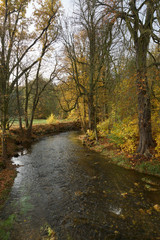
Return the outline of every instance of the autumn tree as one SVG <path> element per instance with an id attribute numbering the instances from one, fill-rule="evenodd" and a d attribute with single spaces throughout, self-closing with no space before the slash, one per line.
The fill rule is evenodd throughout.
<path id="1" fill-rule="evenodd" d="M 139 130 L 139 136 L 140 134 L 139 145 L 137 151 L 142 154 L 148 154 L 149 150 L 149 147 L 154 145 L 152 136 L 151 117 L 150 90 L 149 89 L 147 75 L 147 56 L 151 40 L 159 45 L 160 39 L 157 33 L 160 26 L 159 17 L 159 10 L 160 4 L 158 0 L 149 1 L 147 0 L 139 1 L 135 0 L 125 1 L 113 1 L 112 2 L 106 1 L 99 1 L 100 5 L 106 6 L 106 12 L 110 11 L 114 15 L 117 20 L 118 26 L 120 26 L 124 23 L 128 30 L 128 35 L 133 43 L 134 47 L 133 51 L 135 55 L 136 67 L 137 75 L 136 79 L 138 102 L 138 108 Z M 153 63 L 156 65 L 159 63 Z"/>
<path id="2" fill-rule="evenodd" d="M 0 28 L 0 86 L 0 101 L 1 105 L 0 110 L 2 137 L 3 152 L 2 154 L 5 158 L 7 154 L 6 141 L 6 130 L 8 126 L 9 120 L 9 107 L 10 99 L 13 93 L 15 87 L 19 79 L 31 68 L 37 64 L 40 65 L 42 54 L 38 57 L 37 55 L 33 56 L 32 52 L 36 46 L 40 43 L 40 39 L 44 41 L 50 37 L 47 34 L 49 27 L 55 23 L 55 19 L 57 15 L 60 4 L 58 1 L 53 3 L 53 1 L 48 0 L 41 2 L 45 7 L 43 12 L 42 10 L 40 15 L 43 20 L 39 21 L 41 25 L 36 33 L 37 34 L 29 33 L 29 25 L 30 21 L 27 19 L 26 14 L 27 6 L 31 1 L 26 1 L 22 0 L 18 1 L 14 1 L 2 0 L 0 3 L 0 17 L 1 21 Z M 32 56 L 32 60 L 21 71 L 20 67 L 17 75 L 17 69 L 24 61 L 28 55 Z M 42 52 L 44 53 L 46 48 L 42 44 Z M 34 14 L 39 14 L 36 10 Z M 47 7 L 50 9 L 46 11 Z M 36 21 L 35 24 L 36 27 Z"/>
<path id="3" fill-rule="evenodd" d="M 102 73 L 102 69 L 104 65 L 105 61 L 105 57 L 111 45 L 112 39 L 112 24 L 109 20 L 104 18 L 101 10 L 98 6 L 96 1 L 82 0 L 84 1 L 78 1 L 77 10 L 78 8 L 75 23 L 77 27 L 79 32 L 73 33 L 67 36 L 66 34 L 64 37 L 64 44 L 66 53 L 68 58 L 70 62 L 70 68 L 72 72 L 72 76 L 76 84 L 77 89 L 79 97 L 80 96 L 85 94 L 88 108 L 89 125 L 89 129 L 94 130 L 96 129 L 97 116 L 96 115 L 96 95 L 99 81 L 101 77 Z M 85 49 L 82 50 L 82 45 L 83 41 L 77 40 L 82 36 L 81 32 L 83 32 L 83 37 L 85 37 Z M 83 77 L 85 80 L 85 85 L 82 79 Z"/>

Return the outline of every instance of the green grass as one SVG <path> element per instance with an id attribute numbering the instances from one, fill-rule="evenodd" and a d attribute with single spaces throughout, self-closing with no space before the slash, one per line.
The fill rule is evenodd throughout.
<path id="1" fill-rule="evenodd" d="M 42 125 L 45 124 L 43 125 L 47 124 L 47 120 L 45 119 L 34 119 L 33 124 L 34 125 Z M 56 120 L 55 123 L 59 122 L 60 123 L 64 123 L 72 121 L 73 120 L 67 119 L 59 119 L 61 120 Z M 19 121 L 17 120 L 15 120 L 12 126 L 17 127 L 19 126 Z M 25 123 L 23 120 L 23 127 Z"/>
<path id="2" fill-rule="evenodd" d="M 0 239 L 3 240 L 8 240 L 10 237 L 10 232 L 12 228 L 15 218 L 15 217 L 14 213 L 13 215 L 10 215 L 9 218 L 3 221 L 0 221 Z"/>
<path id="3" fill-rule="evenodd" d="M 141 164 L 137 165 L 136 165 L 135 169 L 141 171 L 139 172 L 144 172 L 149 174 L 156 175 L 160 176 L 160 166 L 159 161 L 155 161 L 157 160 L 150 162 L 142 162 Z"/>
<path id="4" fill-rule="evenodd" d="M 34 125 L 47 124 L 46 119 L 34 119 L 33 124 Z M 12 126 L 16 126 L 14 127 L 19 126 L 19 121 L 17 120 L 15 120 Z M 24 120 L 23 122 L 23 126 L 25 124 Z"/>
<path id="5" fill-rule="evenodd" d="M 47 124 L 46 119 L 36 119 L 33 121 L 33 125 L 39 124 L 37 125 L 42 124 Z"/>

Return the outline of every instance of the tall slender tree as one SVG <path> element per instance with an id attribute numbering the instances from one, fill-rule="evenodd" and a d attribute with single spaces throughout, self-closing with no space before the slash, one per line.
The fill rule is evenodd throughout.
<path id="1" fill-rule="evenodd" d="M 37 34 L 29 33 L 29 19 L 27 19 L 26 14 L 27 6 L 32 1 L 28 0 L 12 1 L 6 0 L 2 0 L 0 3 L 0 20 L 1 18 L 0 27 L 0 104 L 1 102 L 0 111 L 0 123 L 2 131 L 2 154 L 5 159 L 7 152 L 6 135 L 6 131 L 9 121 L 9 109 L 10 99 L 13 93 L 15 87 L 19 79 L 31 68 L 42 60 L 38 57 L 33 57 L 32 61 L 21 71 L 16 75 L 17 68 L 24 60 L 28 54 L 32 55 L 32 51 L 37 44 L 40 43 L 40 40 L 46 38 L 46 33 L 50 27 L 55 24 L 55 19 L 57 16 L 60 5 L 59 1 L 53 3 L 53 0 L 45 0 L 47 6 L 51 8 L 46 12 L 47 7 L 41 13 L 41 18 L 43 19 L 43 23 L 37 32 Z M 17 56 L 17 48 L 20 49 Z M 19 48 L 20 43 L 21 43 L 21 48 Z"/>
<path id="2" fill-rule="evenodd" d="M 112 27 L 113 23 L 109 21 L 109 19 L 104 18 L 104 15 L 101 9 L 98 5 L 96 0 L 85 0 L 81 1 L 78 1 L 77 7 L 78 11 L 77 11 L 75 23 L 79 28 L 79 33 L 77 32 L 75 36 L 75 32 L 68 37 L 64 37 L 64 43 L 67 54 L 71 64 L 72 76 L 76 84 L 79 94 L 82 94 L 86 96 L 86 100 L 88 107 L 89 125 L 89 129 L 94 130 L 96 129 L 96 96 L 98 84 L 100 80 L 102 74 L 102 70 L 105 63 L 106 55 L 108 52 L 111 45 L 112 39 Z M 81 47 L 77 41 L 78 35 L 81 36 L 80 32 L 84 32 L 85 40 L 86 43 L 84 57 L 82 57 Z M 84 85 L 82 80 L 82 75 L 86 78 L 85 85 Z"/>
<path id="3" fill-rule="evenodd" d="M 149 148 L 154 145 L 152 136 L 151 117 L 151 112 L 150 93 L 148 84 L 147 73 L 147 54 L 149 50 L 149 46 L 152 41 L 158 44 L 160 43 L 160 39 L 158 34 L 160 26 L 159 17 L 159 12 L 160 4 L 159 0 L 129 0 L 113 1 L 111 2 L 98 0 L 100 5 L 106 6 L 106 12 L 110 11 L 114 16 L 117 20 L 118 24 L 119 25 L 124 23 L 128 30 L 128 34 L 130 34 L 131 41 L 133 42 L 134 48 L 135 57 L 137 74 L 136 83 L 137 87 L 138 105 L 139 132 L 139 145 L 137 151 L 142 154 L 149 154 Z"/>

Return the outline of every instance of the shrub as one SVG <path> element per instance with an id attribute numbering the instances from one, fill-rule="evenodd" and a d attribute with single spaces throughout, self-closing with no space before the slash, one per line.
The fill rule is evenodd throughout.
<path id="1" fill-rule="evenodd" d="M 46 122 L 47 120 L 47 124 L 52 124 L 57 122 L 58 121 L 55 116 L 56 115 L 51 114 L 47 119 Z"/>
<path id="2" fill-rule="evenodd" d="M 160 135 L 156 135 L 155 137 L 156 145 L 155 149 L 156 151 L 156 155 L 154 156 L 159 157 L 160 155 Z"/>
<path id="3" fill-rule="evenodd" d="M 88 128 L 87 133 L 88 139 L 91 140 L 91 141 L 96 139 L 96 135 L 95 131 L 89 130 Z"/>
<path id="4" fill-rule="evenodd" d="M 109 131 L 109 119 L 106 120 L 102 122 L 97 125 L 97 129 L 100 135 L 100 136 L 105 137 L 106 135 Z"/>
<path id="5" fill-rule="evenodd" d="M 158 157 L 160 157 L 160 119 L 159 112 L 158 114 L 157 112 L 153 114 L 152 117 L 152 124 L 153 128 L 152 126 L 154 138 L 156 142 L 156 146 L 155 148 L 156 152 L 155 156 Z"/>
<path id="6" fill-rule="evenodd" d="M 115 144 L 123 150 L 127 152 L 134 152 L 136 148 L 136 142 L 138 134 L 138 124 L 136 119 L 131 120 L 130 118 L 127 118 L 123 120 L 123 122 L 121 121 L 114 123 L 111 133 L 108 133 L 110 126 L 109 127 L 109 122 L 108 118 L 105 122 L 99 124 L 98 126 L 98 130 L 101 136 L 107 136 L 110 141 L 111 142 Z"/>

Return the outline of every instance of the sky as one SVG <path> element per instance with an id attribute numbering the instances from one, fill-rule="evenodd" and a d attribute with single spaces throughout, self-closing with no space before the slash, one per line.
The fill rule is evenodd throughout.
<path id="1" fill-rule="evenodd" d="M 73 7 L 75 0 L 61 0 L 62 6 L 63 4 L 65 14 L 68 16 L 72 16 L 73 12 Z M 29 5 L 27 13 L 27 17 L 30 18 L 32 16 L 33 12 L 33 7 L 32 3 L 30 4 Z M 32 31 L 35 29 L 32 27 L 29 29 Z M 48 73 L 47 76 L 45 77 L 48 77 Z M 46 75 L 45 73 L 44 75 Z"/>
<path id="2" fill-rule="evenodd" d="M 61 2 L 63 6 L 66 13 L 66 14 L 71 15 L 73 10 L 73 5 L 75 0 L 61 0 Z M 33 11 L 32 3 L 30 4 L 29 5 L 27 13 L 27 17 L 30 17 L 32 15 Z"/>
<path id="3" fill-rule="evenodd" d="M 74 0 L 61 0 L 61 2 L 64 8 L 66 13 L 70 15 L 72 12 Z"/>

